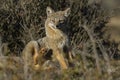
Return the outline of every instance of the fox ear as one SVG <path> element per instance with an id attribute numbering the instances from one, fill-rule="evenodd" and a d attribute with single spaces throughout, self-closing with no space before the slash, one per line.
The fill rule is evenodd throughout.
<path id="1" fill-rule="evenodd" d="M 52 8 L 48 7 L 47 7 L 46 11 L 47 15 L 48 16 L 53 13 L 54 13 L 54 10 Z"/>
<path id="2" fill-rule="evenodd" d="M 64 13 L 65 17 L 68 17 L 69 16 L 71 11 L 70 8 L 67 8 L 65 11 L 65 15 Z"/>

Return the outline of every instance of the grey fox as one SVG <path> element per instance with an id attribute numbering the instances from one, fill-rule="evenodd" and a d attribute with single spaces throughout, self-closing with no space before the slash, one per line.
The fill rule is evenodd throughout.
<path id="1" fill-rule="evenodd" d="M 63 11 L 59 11 L 55 12 L 54 10 L 49 7 L 48 6 L 46 10 L 47 16 L 47 18 L 45 22 L 45 27 L 46 37 L 44 37 L 40 39 L 39 39 L 36 41 L 31 41 L 28 43 L 23 51 L 24 56 L 24 60 L 27 59 L 29 60 L 30 59 L 29 57 L 33 55 L 29 55 L 34 53 L 33 58 L 33 59 L 35 66 L 37 62 L 36 61 L 38 57 L 36 56 L 40 55 L 39 50 L 40 52 L 41 48 L 51 49 L 53 53 L 53 60 L 56 60 L 57 59 L 60 64 L 62 69 L 67 69 L 68 67 L 68 65 L 66 61 L 66 56 L 68 57 L 69 55 L 69 59 L 72 60 L 72 53 L 70 47 L 68 36 L 61 30 L 56 26 L 58 26 L 64 22 L 69 15 L 70 13 L 70 8 L 67 8 L 67 9 Z M 59 26 L 62 27 L 66 27 L 64 26 Z"/>

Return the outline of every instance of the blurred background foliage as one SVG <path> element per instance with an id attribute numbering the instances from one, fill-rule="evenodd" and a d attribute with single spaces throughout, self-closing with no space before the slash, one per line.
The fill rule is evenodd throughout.
<path id="1" fill-rule="evenodd" d="M 77 46 L 82 44 L 88 40 L 88 37 L 86 33 L 82 27 L 80 25 L 87 24 L 89 28 L 94 28 L 94 31 L 100 34 L 101 34 L 100 31 L 103 26 L 104 28 L 105 23 L 107 22 L 108 14 L 104 8 L 103 7 L 100 1 L 96 2 L 95 2 L 91 0 L 90 1 L 88 0 L 5 0 L 7 1 L 1 0 L 0 13 L 0 33 L 2 37 L 2 41 L 3 43 L 7 43 L 11 53 L 18 54 L 20 54 L 26 44 L 31 40 L 37 40 L 37 39 L 42 37 L 45 36 L 44 23 L 45 23 L 46 15 L 46 7 L 48 6 L 52 7 L 55 11 L 67 9 L 65 8 L 70 7 L 71 9 L 71 14 L 68 20 L 68 24 L 67 28 L 69 36 L 71 40 L 72 45 L 77 45 Z"/>

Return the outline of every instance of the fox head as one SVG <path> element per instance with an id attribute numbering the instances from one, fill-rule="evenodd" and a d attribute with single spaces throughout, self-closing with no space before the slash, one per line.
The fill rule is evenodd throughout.
<path id="1" fill-rule="evenodd" d="M 45 27 L 48 27 L 52 29 L 52 30 L 56 30 L 58 25 L 61 23 L 63 23 L 70 14 L 70 8 L 67 8 L 67 9 L 63 11 L 59 11 L 55 12 L 52 8 L 48 7 L 47 7 L 46 11 L 47 15 L 47 18 L 45 23 Z"/>

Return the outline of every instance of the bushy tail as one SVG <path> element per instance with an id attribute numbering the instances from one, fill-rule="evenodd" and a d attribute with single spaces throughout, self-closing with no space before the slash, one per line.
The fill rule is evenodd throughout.
<path id="1" fill-rule="evenodd" d="M 30 77 L 29 74 L 30 68 L 33 64 L 33 56 L 34 54 L 38 54 L 39 46 L 37 42 L 38 41 L 30 41 L 25 47 L 22 53 L 22 57 L 24 61 L 24 74 L 25 80 L 26 80 Z"/>

